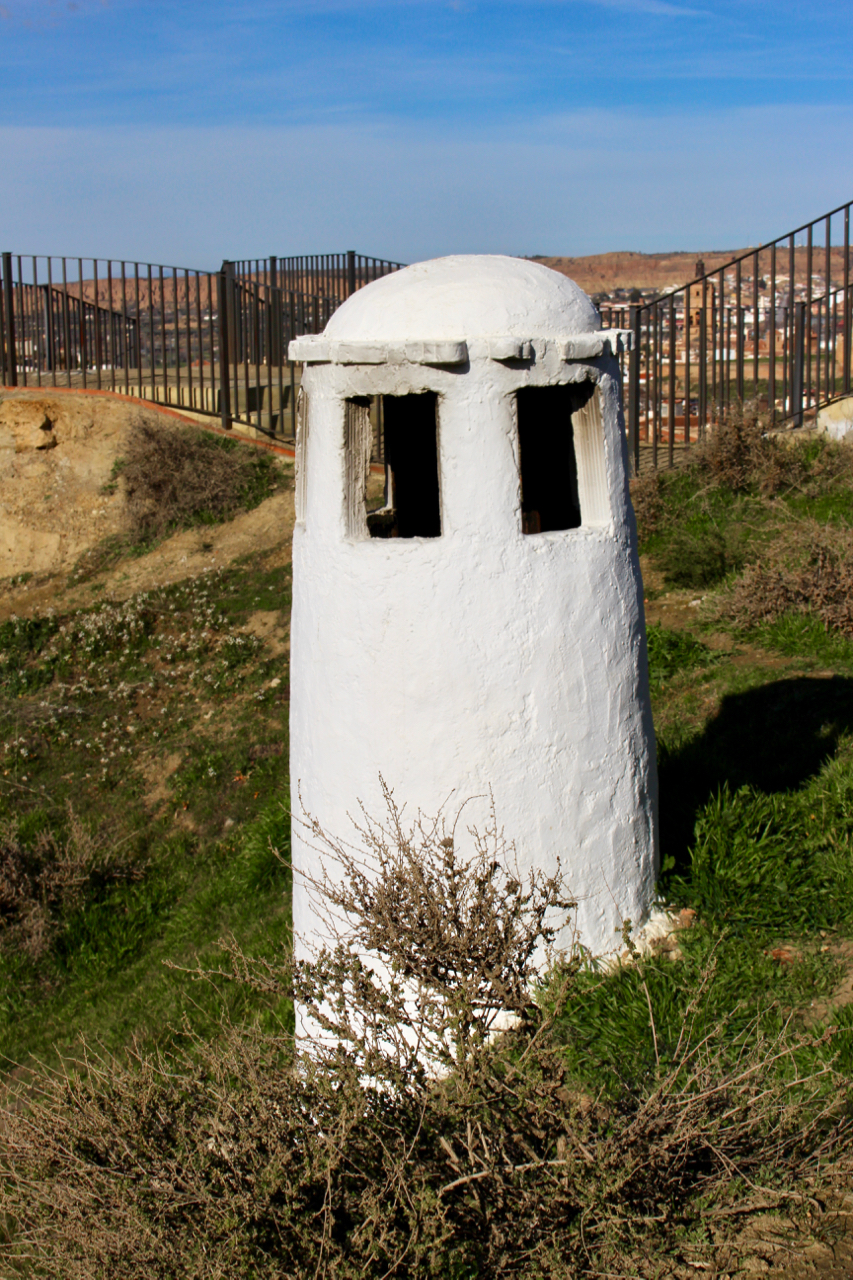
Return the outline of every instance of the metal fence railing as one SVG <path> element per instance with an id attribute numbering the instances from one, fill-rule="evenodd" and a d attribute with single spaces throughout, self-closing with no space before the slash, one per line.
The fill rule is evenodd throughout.
<path id="1" fill-rule="evenodd" d="M 7 386 L 63 386 L 114 390 L 220 419 L 225 427 L 240 423 L 274 436 L 293 437 L 300 368 L 286 361 L 289 340 L 300 334 L 321 332 L 334 310 L 357 289 L 403 264 L 349 253 L 226 262 L 215 272 L 136 262 L 2 254 L 0 281 L 0 383 Z M 850 238 L 850 202 L 772 242 L 741 255 L 665 295 L 630 307 L 601 306 L 603 326 L 633 331 L 633 350 L 622 359 L 630 451 L 634 470 L 669 465 L 744 402 L 754 401 L 771 428 L 803 426 L 831 399 L 851 392 L 851 324 L 853 320 Z"/>
<path id="2" fill-rule="evenodd" d="M 819 408 L 851 390 L 851 306 L 853 302 L 850 244 L 850 202 L 786 235 L 739 256 L 666 295 L 633 307 L 601 307 L 603 327 L 632 329 L 633 347 L 630 357 L 622 356 L 630 452 L 635 472 L 642 466 L 674 465 L 677 455 L 749 400 L 764 414 L 769 428 L 799 427 L 814 420 Z"/>
<path id="3" fill-rule="evenodd" d="M 222 426 L 247 425 L 272 436 L 293 437 L 299 368 L 287 361 L 288 342 L 299 334 L 320 332 L 337 306 L 357 288 L 402 265 L 351 253 L 318 257 L 225 261 L 217 272 L 135 262 L 3 253 L 0 261 L 0 384 L 7 386 L 66 387 L 115 391 L 222 420 Z"/>

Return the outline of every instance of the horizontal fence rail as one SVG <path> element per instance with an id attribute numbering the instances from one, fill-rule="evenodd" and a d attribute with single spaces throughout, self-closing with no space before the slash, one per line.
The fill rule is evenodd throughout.
<path id="1" fill-rule="evenodd" d="M 800 427 L 814 422 L 818 410 L 836 398 L 851 393 L 851 313 L 850 202 L 780 238 L 738 256 L 662 297 L 631 307 L 601 307 L 604 328 L 631 328 L 635 337 L 630 357 L 622 357 L 630 451 L 635 474 L 643 467 L 673 466 L 689 445 L 702 441 L 707 432 L 750 404 L 770 430 Z"/>
<path id="2" fill-rule="evenodd" d="M 2 254 L 0 288 L 0 384 L 13 387 L 64 387 L 113 391 L 165 404 L 190 413 L 219 418 L 226 429 L 237 423 L 273 436 L 294 438 L 299 369 L 287 360 L 288 342 L 300 334 L 321 332 L 334 310 L 359 287 L 403 265 L 350 252 L 341 254 L 299 258 L 226 261 L 215 273 L 158 264 L 96 259 Z"/>

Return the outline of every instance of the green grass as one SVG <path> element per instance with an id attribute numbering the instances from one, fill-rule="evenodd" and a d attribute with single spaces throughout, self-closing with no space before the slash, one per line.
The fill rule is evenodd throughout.
<path id="1" fill-rule="evenodd" d="M 789 479 L 780 478 L 773 494 L 763 494 L 761 475 L 735 490 L 700 467 L 691 466 L 659 474 L 655 518 L 646 525 L 640 508 L 641 549 L 672 586 L 697 589 L 711 587 L 740 572 L 746 565 L 760 557 L 764 548 L 797 520 L 807 519 L 830 525 L 849 527 L 853 513 L 853 470 L 837 465 L 837 447 L 815 437 L 780 445 L 780 456 L 794 462 Z"/>
<path id="2" fill-rule="evenodd" d="M 273 954 L 289 937 L 289 878 L 277 854 L 288 857 L 287 660 L 269 653 L 266 642 L 241 629 L 257 610 L 277 613 L 286 629 L 290 600 L 290 566 L 253 558 L 187 582 L 62 616 L 7 622 L 0 631 L 0 823 L 14 821 L 25 845 L 47 828 L 65 839 L 68 803 L 87 825 L 124 850 L 140 877 L 127 882 L 93 882 L 84 904 L 61 916 L 48 953 L 34 957 L 4 950 L 0 925 L 0 1055 L 16 1063 L 75 1048 L 83 1037 L 117 1049 L 132 1036 L 160 1043 L 185 1021 L 214 1035 L 221 1016 L 273 1017 L 269 1003 L 228 987 L 216 993 L 168 964 L 216 963 L 219 938 L 231 933 L 256 953 Z"/>
<path id="3" fill-rule="evenodd" d="M 0 823 L 15 820 L 19 839 L 34 845 L 43 831 L 67 833 L 69 800 L 85 821 L 125 849 L 139 879 L 94 883 L 83 905 L 63 916 L 48 952 L 33 958 L 3 948 L 0 921 L 0 1054 L 9 1066 L 78 1053 L 84 1041 L 117 1051 L 135 1039 L 145 1048 L 167 1049 L 196 1035 L 214 1044 L 226 1025 L 249 1023 L 271 1030 L 293 1030 L 292 1007 L 228 979 L 195 981 L 197 967 L 227 968 L 219 940 L 233 936 L 246 955 L 273 960 L 290 943 L 287 660 L 243 628 L 257 610 L 290 614 L 290 568 L 273 553 L 117 604 L 0 626 Z M 560 1040 L 579 1094 L 606 1099 L 613 1112 L 651 1094 L 678 1057 L 685 1030 L 735 1064 L 777 1038 L 793 1050 L 778 1066 L 796 1107 L 798 1079 L 831 1063 L 853 1073 L 853 1004 L 838 1000 L 853 945 L 853 643 L 805 613 L 734 635 L 735 649 L 710 636 L 726 625 L 691 611 L 690 626 L 649 627 L 648 652 L 660 782 L 661 905 L 696 912 L 692 925 L 677 934 L 678 953 L 659 951 L 609 970 L 589 962 L 559 1023 Z M 757 494 L 702 489 L 694 475 L 680 473 L 666 480 L 662 526 L 644 545 L 656 565 L 691 590 L 727 581 L 774 535 L 782 509 L 842 521 L 849 495 L 795 493 L 767 502 Z M 702 1203 L 697 1199 L 684 1219 L 702 1234 Z M 692 577 L 690 537 L 708 553 Z M 453 1274 L 479 1274 L 465 1262 Z"/>
<path id="4" fill-rule="evenodd" d="M 216 962 L 218 938 L 231 931 L 246 950 L 270 955 L 288 939 L 289 880 L 272 848 L 287 850 L 287 662 L 241 629 L 257 610 L 290 612 L 290 567 L 273 559 L 244 562 L 116 605 L 107 601 L 71 616 L 7 623 L 0 631 L 0 729 L 4 751 L 0 819 L 16 816 L 22 837 L 33 841 L 46 826 L 61 831 L 69 799 L 91 825 L 106 825 L 145 873 L 131 883 L 106 884 L 63 924 L 49 955 L 35 962 L 0 952 L 0 1051 L 15 1062 L 93 1037 L 115 1048 L 132 1035 L 160 1042 L 183 1022 L 214 1034 L 220 1016 L 288 1017 L 230 984 L 194 984 L 180 966 Z M 748 648 L 724 652 L 703 642 L 702 620 L 691 620 L 691 630 L 649 627 L 648 646 L 660 775 L 661 900 L 697 911 L 697 924 L 682 935 L 680 961 L 661 955 L 608 975 L 592 971 L 564 1031 L 580 1080 L 611 1092 L 633 1088 L 655 1065 L 648 1001 L 652 999 L 659 1054 L 664 1060 L 677 1039 L 703 973 L 715 967 L 701 1016 L 729 1028 L 733 1047 L 791 1017 L 804 1026 L 814 1002 L 830 1005 L 839 970 L 838 955 L 820 948 L 853 934 L 853 643 L 798 615 L 738 639 Z M 756 495 L 701 489 L 695 476 L 678 472 L 664 484 L 665 519 L 645 549 L 661 548 L 675 523 L 696 534 L 738 524 L 737 544 L 756 546 L 772 527 L 775 510 Z M 842 1010 L 833 1051 L 846 1053 L 853 1017 Z M 797 952 L 797 963 L 782 963 L 771 954 L 783 944 Z"/>
<path id="5" fill-rule="evenodd" d="M 785 655 L 801 658 L 816 664 L 853 670 L 853 640 L 835 630 L 827 629 L 821 621 L 810 613 L 785 615 L 774 622 L 753 628 L 749 634 L 750 640 Z"/>
<path id="6" fill-rule="evenodd" d="M 580 996 L 563 1021 L 562 1034 L 580 1085 L 616 1097 L 639 1090 L 668 1065 L 688 1021 L 699 1037 L 708 1029 L 728 1042 L 733 1057 L 768 1035 L 836 1028 L 823 1043 L 800 1049 L 794 1059 L 803 1071 L 834 1058 L 844 1071 L 853 1069 L 853 1005 L 837 1005 L 835 995 L 846 970 L 844 943 L 853 937 L 853 641 L 806 612 L 732 634 L 736 647 L 725 652 L 702 643 L 703 632 L 733 629 L 711 613 L 691 623 L 697 634 L 656 625 L 648 629 L 650 680 L 658 745 L 662 869 L 658 889 L 661 904 L 696 912 L 694 925 L 678 933 L 679 959 L 661 951 L 607 973 L 592 966 L 582 979 Z M 690 468 L 661 478 L 654 529 L 643 538 L 643 550 L 667 583 L 693 590 L 732 580 L 796 516 L 846 526 L 853 510 L 853 486 L 843 471 L 825 488 L 808 471 L 825 457 L 821 441 L 797 445 L 806 464 L 804 484 L 769 500 L 748 485 L 738 493 Z"/>
<path id="7" fill-rule="evenodd" d="M 720 655 L 714 653 L 704 644 L 688 633 L 663 628 L 660 624 L 648 627 L 647 637 L 650 686 L 652 690 L 660 690 L 677 675 L 710 667 L 720 660 Z"/>
<path id="8" fill-rule="evenodd" d="M 711 775 L 695 775 L 704 735 L 661 763 L 661 803 L 669 845 L 658 892 L 671 909 L 690 907 L 697 913 L 693 926 L 678 933 L 679 958 L 659 952 L 605 974 L 594 965 L 582 978 L 579 995 L 562 1022 L 562 1034 L 577 1078 L 582 1087 L 614 1097 L 645 1088 L 656 1072 L 672 1063 L 683 1028 L 692 1021 L 694 1039 L 710 1034 L 729 1043 L 733 1059 L 763 1037 L 820 1028 L 822 1020 L 837 1028 L 827 1042 L 803 1048 L 796 1056 L 802 1070 L 816 1068 L 837 1056 L 846 1070 L 853 1066 L 853 1009 L 834 1007 L 833 996 L 845 971 L 838 944 L 853 936 L 853 737 L 824 724 L 794 761 L 775 762 L 772 736 L 762 752 L 751 737 L 740 753 L 725 751 L 729 774 L 752 770 L 768 777 L 774 769 L 803 770 L 801 781 L 783 790 L 764 790 L 748 781 L 736 787 Z M 765 698 L 779 696 L 778 682 L 770 681 L 754 690 Z M 683 826 L 666 809 L 676 795 L 681 799 Z M 692 795 L 681 796 L 685 761 L 693 784 Z M 733 696 L 736 705 L 749 705 L 751 694 Z M 733 721 L 725 746 L 732 747 L 736 734 Z M 716 770 L 720 760 L 715 748 L 709 759 Z M 796 687 L 787 694 L 813 693 Z"/>

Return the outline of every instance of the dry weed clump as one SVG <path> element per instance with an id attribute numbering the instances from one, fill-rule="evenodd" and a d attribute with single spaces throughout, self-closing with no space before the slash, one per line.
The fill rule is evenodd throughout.
<path id="1" fill-rule="evenodd" d="M 287 990 L 321 1033 L 312 1043 L 230 1025 L 216 1044 L 190 1038 L 168 1059 L 132 1051 L 123 1062 L 92 1056 L 41 1083 L 0 1111 L 0 1223 L 0 1263 L 67 1280 L 113 1275 L 128 1280 L 211 1280 L 215 1277 L 292 1278 L 550 1277 L 561 1280 L 608 1274 L 651 1276 L 694 1274 L 675 1260 L 678 1250 L 699 1258 L 702 1246 L 684 1240 L 687 1227 L 726 1222 L 733 1188 L 739 1188 L 736 1215 L 799 1202 L 798 1182 L 851 1141 L 842 1088 L 827 1065 L 808 1077 L 794 1066 L 800 1045 L 783 1032 L 774 1040 L 724 1038 L 701 1004 L 711 972 L 686 1009 L 679 1043 L 646 1085 L 606 1106 L 588 1095 L 570 1075 L 557 1024 L 568 1003 L 583 997 L 578 953 L 555 958 L 547 985 L 535 996 L 539 958 L 571 908 L 561 877 L 520 876 L 495 822 L 464 851 L 465 833 L 436 821 L 405 826 L 390 794 L 387 820 L 362 825 L 363 846 L 349 847 L 312 828 L 332 872 L 316 882 L 338 924 L 337 941 L 309 962 L 256 963 L 232 946 L 226 972 L 195 976 L 208 981 L 237 980 L 280 997 Z M 497 1014 L 514 1011 L 514 1025 L 495 1035 Z"/>
<path id="2" fill-rule="evenodd" d="M 786 491 L 825 492 L 840 480 L 849 482 L 853 476 L 853 451 L 828 440 L 788 433 L 772 432 L 769 413 L 753 400 L 731 406 L 725 418 L 709 426 L 704 440 L 698 448 L 691 464 L 705 481 L 736 493 L 752 490 L 764 497 L 772 497 Z"/>
<path id="3" fill-rule="evenodd" d="M 124 484 L 127 517 L 132 535 L 144 540 L 158 537 L 173 529 L 202 522 L 208 523 L 229 518 L 241 507 L 255 505 L 271 491 L 272 461 L 265 455 L 242 450 L 231 442 L 188 428 L 167 428 L 141 420 L 134 422 L 119 470 Z"/>
<path id="4" fill-rule="evenodd" d="M 47 953 L 60 929 L 63 918 L 83 905 L 93 891 L 111 881 L 138 877 L 142 871 L 114 848 L 106 836 L 92 834 L 69 805 L 67 817 L 68 835 L 63 841 L 51 830 L 42 831 L 29 841 L 22 840 L 18 824 L 8 820 L 0 826 L 0 949 L 20 953 L 32 960 L 38 960 Z"/>
<path id="5" fill-rule="evenodd" d="M 665 521 L 666 510 L 659 472 L 652 471 L 643 473 L 630 482 L 630 495 L 637 523 L 638 535 L 640 542 L 656 533 Z"/>
<path id="6" fill-rule="evenodd" d="M 726 417 L 708 427 L 704 441 L 697 449 L 693 465 L 708 481 L 736 492 L 741 492 L 757 484 L 760 490 L 765 491 L 765 478 L 770 470 L 778 469 L 776 457 L 780 443 L 767 434 L 768 422 L 767 415 L 752 401 L 732 406 Z"/>
<path id="7" fill-rule="evenodd" d="M 720 603 L 720 610 L 742 628 L 774 622 L 788 613 L 810 613 L 819 618 L 827 630 L 834 629 L 846 636 L 853 637 L 853 529 L 835 528 L 809 521 L 787 530 L 763 552 L 761 558 L 747 568 Z"/>

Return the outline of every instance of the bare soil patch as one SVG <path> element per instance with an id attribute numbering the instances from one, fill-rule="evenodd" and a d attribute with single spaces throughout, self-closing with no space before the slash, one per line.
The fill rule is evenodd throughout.
<path id="1" fill-rule="evenodd" d="M 173 433 L 182 429 L 172 416 L 110 397 L 65 396 L 42 391 L 4 393 L 0 404 L 0 623 L 14 615 L 27 618 L 52 607 L 70 609 L 86 606 L 103 595 L 119 600 L 226 565 L 240 557 L 278 547 L 287 560 L 294 519 L 293 493 L 280 492 L 226 523 L 183 530 L 163 540 L 143 555 L 102 558 L 100 550 L 124 532 L 128 520 L 124 485 L 115 482 L 116 462 L 123 457 L 134 431 Z"/>

